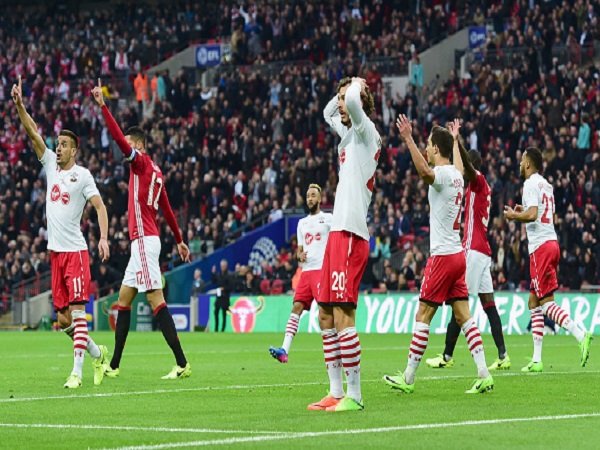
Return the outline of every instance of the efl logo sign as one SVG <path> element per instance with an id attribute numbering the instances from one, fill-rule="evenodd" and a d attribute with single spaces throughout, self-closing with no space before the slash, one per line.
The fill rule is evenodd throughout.
<path id="1" fill-rule="evenodd" d="M 201 45 L 196 48 L 196 63 L 197 67 L 205 67 L 216 66 L 220 64 L 221 60 L 221 46 L 217 44 L 218 45 Z"/>
<path id="2" fill-rule="evenodd" d="M 469 27 L 469 46 L 471 49 L 479 47 L 485 43 L 487 34 L 486 26 L 479 27 Z"/>

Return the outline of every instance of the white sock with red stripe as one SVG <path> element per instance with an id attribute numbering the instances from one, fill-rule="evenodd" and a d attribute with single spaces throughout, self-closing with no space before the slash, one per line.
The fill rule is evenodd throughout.
<path id="1" fill-rule="evenodd" d="M 580 342 L 585 338 L 585 332 L 583 326 L 571 319 L 568 313 L 559 306 L 554 301 L 550 301 L 542 305 L 542 310 L 544 314 L 563 328 L 568 331 Z"/>
<path id="2" fill-rule="evenodd" d="M 532 324 L 531 329 L 533 340 L 533 346 L 534 344 L 532 362 L 542 362 L 542 352 L 544 332 L 544 323 L 543 312 L 542 307 L 536 307 L 530 311 Z"/>
<path id="3" fill-rule="evenodd" d="M 87 350 L 92 358 L 99 358 L 101 355 L 100 349 L 90 336 L 88 334 Z M 73 322 L 69 327 L 62 330 L 68 336 L 73 340 L 74 338 L 74 329 L 75 327 Z"/>
<path id="4" fill-rule="evenodd" d="M 338 399 L 344 397 L 342 367 L 342 362 L 338 335 L 335 329 L 326 329 L 321 331 L 325 361 L 326 366 L 330 383 L 330 395 Z"/>
<path id="5" fill-rule="evenodd" d="M 346 375 L 347 387 L 347 396 L 359 402 L 362 402 L 362 398 L 360 382 L 360 370 L 361 348 L 357 332 L 355 327 L 349 327 L 339 332 L 339 341 L 342 364 Z"/>
<path id="6" fill-rule="evenodd" d="M 462 330 L 465 335 L 469 349 L 477 366 L 478 374 L 479 378 L 487 378 L 490 374 L 486 364 L 483 344 L 480 332 L 473 318 L 469 318 L 462 326 Z"/>
<path id="7" fill-rule="evenodd" d="M 422 322 L 415 322 L 414 331 L 409 350 L 408 360 L 406 369 L 404 373 L 404 378 L 407 384 L 413 384 L 414 382 L 416 370 L 417 370 L 428 344 L 430 325 Z"/>
<path id="8" fill-rule="evenodd" d="M 300 318 L 299 314 L 291 313 L 287 323 L 285 335 L 282 347 L 288 354 L 293 338 L 297 332 Z"/>
<path id="9" fill-rule="evenodd" d="M 88 333 L 86 316 L 85 311 L 76 310 L 71 313 L 74 326 L 74 335 L 73 339 L 74 355 L 74 364 L 72 373 L 76 374 L 82 379 L 82 372 L 85 353 L 87 349 L 88 339 Z"/>

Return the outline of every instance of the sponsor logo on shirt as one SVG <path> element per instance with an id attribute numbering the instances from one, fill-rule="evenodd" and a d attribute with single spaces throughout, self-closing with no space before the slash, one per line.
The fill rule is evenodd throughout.
<path id="1" fill-rule="evenodd" d="M 60 200 L 64 205 L 68 205 L 70 201 L 70 194 L 67 192 L 61 192 L 60 186 L 58 184 L 54 184 L 51 189 L 50 196 L 50 198 L 52 202 L 56 202 Z"/>

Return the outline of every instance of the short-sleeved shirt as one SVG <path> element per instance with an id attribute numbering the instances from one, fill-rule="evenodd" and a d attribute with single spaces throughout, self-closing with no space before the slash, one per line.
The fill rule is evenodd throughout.
<path id="1" fill-rule="evenodd" d="M 308 253 L 306 260 L 302 266 L 303 271 L 320 270 L 322 266 L 325 251 L 332 220 L 332 214 L 320 211 L 319 213 L 300 219 L 297 229 L 297 233 L 298 245 L 303 247 L 303 250 Z"/>
<path id="2" fill-rule="evenodd" d="M 546 242 L 554 240 L 557 241 L 557 237 L 554 226 L 554 218 L 555 204 L 552 185 L 543 177 L 539 173 L 534 173 L 524 182 L 523 197 L 523 203 L 524 211 L 534 206 L 538 208 L 537 217 L 535 221 L 526 224 L 526 228 L 528 240 L 528 250 L 530 254 Z"/>
<path id="3" fill-rule="evenodd" d="M 435 178 L 429 189 L 428 196 L 430 207 L 430 255 L 445 255 L 458 253 L 463 250 L 460 237 L 460 221 L 464 182 L 461 174 L 452 164 L 434 167 Z"/>
<path id="4" fill-rule="evenodd" d="M 51 149 L 46 149 L 40 161 L 44 167 L 47 179 L 46 206 L 46 211 L 48 227 L 48 249 L 57 252 L 76 252 L 87 249 L 87 245 L 81 230 L 81 219 L 84 208 L 89 199 L 100 194 L 89 170 L 76 164 L 68 170 L 62 170 L 57 164 L 56 154 Z"/>

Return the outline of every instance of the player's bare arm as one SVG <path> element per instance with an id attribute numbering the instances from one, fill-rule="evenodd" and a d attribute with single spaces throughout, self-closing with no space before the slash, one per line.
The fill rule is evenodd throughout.
<path id="1" fill-rule="evenodd" d="M 454 141 L 453 146 L 453 162 L 456 169 L 464 176 L 465 173 L 463 161 L 460 152 L 459 144 L 460 132 L 460 123 L 459 119 L 455 119 L 449 124 L 448 129 L 453 137 Z"/>
<path id="2" fill-rule="evenodd" d="M 537 219 L 538 213 L 538 207 L 534 206 L 530 207 L 526 210 L 520 205 L 516 205 L 514 209 L 509 206 L 505 206 L 504 211 L 504 215 L 507 220 L 513 220 L 524 223 L 528 223 L 533 222 Z"/>
<path id="3" fill-rule="evenodd" d="M 111 135 L 126 158 L 130 158 L 133 151 L 131 147 L 125 138 L 121 129 L 115 120 L 110 111 L 105 103 L 102 91 L 101 80 L 98 78 L 98 84 L 91 91 L 93 97 L 96 102 L 101 108 L 102 113 L 109 131 Z"/>
<path id="4" fill-rule="evenodd" d="M 408 118 L 404 115 L 399 115 L 396 125 L 402 138 L 406 144 L 410 152 L 412 160 L 415 165 L 419 177 L 425 181 L 429 185 L 433 184 L 435 178 L 435 174 L 433 170 L 429 165 L 417 147 L 412 136 L 412 126 Z"/>
<path id="5" fill-rule="evenodd" d="M 110 253 L 107 237 L 108 239 L 108 217 L 106 208 L 104 203 L 102 199 L 98 194 L 90 198 L 90 202 L 95 209 L 97 213 L 100 230 L 100 238 L 98 248 L 100 257 L 103 262 L 109 259 Z"/>
<path id="6" fill-rule="evenodd" d="M 38 129 L 36 124 L 25 108 L 22 97 L 22 80 L 20 75 L 19 75 L 17 84 L 13 84 L 11 91 L 11 95 L 16 107 L 21 122 L 33 143 L 33 147 L 38 159 L 42 158 L 45 152 L 46 146 L 43 139 L 37 130 Z"/>
<path id="7" fill-rule="evenodd" d="M 298 261 L 302 263 L 306 262 L 307 254 L 307 253 L 308 252 L 304 251 L 303 246 L 299 246 L 296 254 Z"/>

